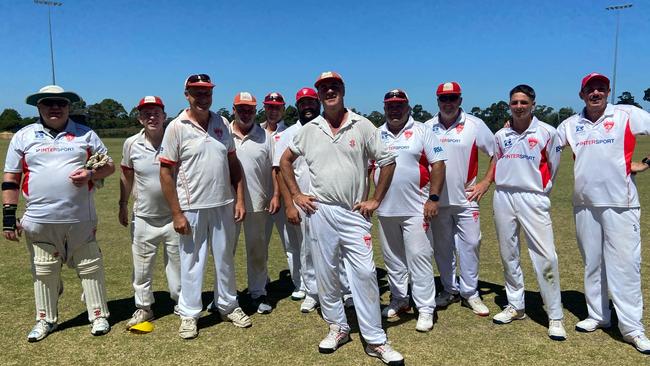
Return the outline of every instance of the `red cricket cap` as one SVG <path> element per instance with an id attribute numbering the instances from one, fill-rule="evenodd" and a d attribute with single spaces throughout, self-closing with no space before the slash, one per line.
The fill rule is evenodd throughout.
<path id="1" fill-rule="evenodd" d="M 256 106 L 256 99 L 251 93 L 247 92 L 240 92 L 235 96 L 233 104 L 236 105 L 249 105 Z"/>
<path id="2" fill-rule="evenodd" d="M 272 92 L 268 94 L 265 97 L 263 104 L 268 105 L 285 105 L 285 102 L 283 97 L 280 93 L 276 92 Z"/>
<path id="3" fill-rule="evenodd" d="M 317 79 L 314 85 L 317 89 L 320 83 L 325 80 L 331 79 L 335 79 L 340 81 L 340 82 L 344 84 L 343 77 L 342 79 L 341 75 L 336 72 L 332 71 L 327 71 L 322 73 L 321 73 Z"/>
<path id="4" fill-rule="evenodd" d="M 581 85 L 581 89 L 585 87 L 590 81 L 595 80 L 602 80 L 606 82 L 609 88 L 610 81 L 607 77 L 601 74 L 594 72 L 593 72 L 583 77 Z"/>
<path id="5" fill-rule="evenodd" d="M 456 82 L 452 81 L 453 82 L 446 82 L 441 84 L 437 87 L 436 94 L 437 96 L 449 94 L 461 94 L 461 89 L 460 85 Z"/>
<path id="6" fill-rule="evenodd" d="M 143 107 L 147 105 L 154 105 L 159 106 L 164 110 L 165 107 L 163 102 L 161 98 L 157 96 L 144 96 L 139 102 L 137 108 L 139 110 Z"/>
<path id="7" fill-rule="evenodd" d="M 215 86 L 211 81 L 210 77 L 206 74 L 193 74 L 188 77 L 185 82 L 185 88 L 192 87 L 207 87 L 212 88 Z"/>
<path id="8" fill-rule="evenodd" d="M 296 103 L 303 98 L 310 98 L 318 100 L 318 97 L 317 92 L 313 89 L 308 87 L 304 87 L 299 90 L 296 94 Z"/>
<path id="9" fill-rule="evenodd" d="M 386 93 L 384 97 L 384 103 L 397 102 L 407 102 L 409 101 L 408 96 L 405 91 L 404 91 L 400 89 L 393 89 Z"/>

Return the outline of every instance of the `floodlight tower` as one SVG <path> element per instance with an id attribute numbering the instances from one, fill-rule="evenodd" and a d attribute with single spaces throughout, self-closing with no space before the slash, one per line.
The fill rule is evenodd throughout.
<path id="1" fill-rule="evenodd" d="M 51 6 L 61 6 L 64 4 L 61 2 L 42 0 L 34 0 L 34 4 L 45 5 L 48 7 L 48 12 L 49 34 L 49 38 L 51 58 L 52 78 L 52 84 L 56 86 L 55 75 L 54 59 L 53 44 L 51 20 Z"/>
<path id="2" fill-rule="evenodd" d="M 619 18 L 620 10 L 630 8 L 634 5 L 630 3 L 631 4 L 617 5 L 606 7 L 606 10 L 611 11 L 615 11 L 616 15 L 616 29 L 615 38 L 614 59 L 613 74 L 612 83 L 611 104 L 614 104 L 615 100 L 616 92 L 615 93 L 616 87 L 616 82 L 617 60 L 618 39 L 619 31 Z"/>

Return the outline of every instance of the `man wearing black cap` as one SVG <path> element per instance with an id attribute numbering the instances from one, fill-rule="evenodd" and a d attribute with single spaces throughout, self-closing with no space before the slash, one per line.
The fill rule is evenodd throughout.
<path id="1" fill-rule="evenodd" d="M 180 290 L 179 236 L 174 230 L 171 213 L 163 195 L 160 184 L 160 163 L 158 158 L 164 131 L 164 123 L 166 116 L 162 99 L 157 96 L 146 96 L 138 103 L 138 120 L 143 127 L 140 132 L 130 137 L 124 142 L 121 166 L 119 210 L 119 221 L 124 227 L 129 225 L 128 208 L 129 195 L 134 189 L 134 197 L 132 229 L 133 276 L 134 300 L 137 309 L 126 324 L 128 328 L 154 317 L 151 306 L 154 302 L 152 285 L 153 279 L 153 271 L 158 247 L 162 245 L 164 249 L 164 261 L 170 296 L 174 303 L 178 301 Z"/>
<path id="2" fill-rule="evenodd" d="M 650 341 L 646 336 L 642 322 L 643 304 L 641 286 L 641 239 L 640 204 L 634 174 L 647 170 L 650 163 L 648 156 L 641 162 L 632 162 L 636 135 L 650 135 L 650 114 L 636 107 L 627 105 L 612 105 L 607 103 L 610 90 L 609 78 L 599 73 L 590 73 L 583 78 L 579 95 L 585 104 L 583 111 L 561 122 L 557 129 L 561 145 L 570 145 L 575 156 L 574 171 L 575 184 L 573 201 L 578 245 L 583 258 L 585 271 L 584 280 L 588 317 L 576 324 L 576 330 L 582 332 L 592 332 L 599 328 L 610 327 L 611 317 L 608 292 L 611 297 L 618 319 L 619 329 L 625 341 L 633 344 L 639 352 L 650 355 Z"/>
<path id="3" fill-rule="evenodd" d="M 114 172 L 113 162 L 106 155 L 107 149 L 96 134 L 86 126 L 80 125 L 69 119 L 70 104 L 81 100 L 77 94 L 65 91 L 59 86 L 49 85 L 27 98 L 26 103 L 38 107 L 40 119 L 36 122 L 23 128 L 13 136 L 7 154 L 2 188 L 3 194 L 3 235 L 7 240 L 18 241 L 21 233 L 25 231 L 30 257 L 34 286 L 36 309 L 36 324 L 28 336 L 28 342 L 40 341 L 57 328 L 59 295 L 63 290 L 61 279 L 61 268 L 64 263 L 75 269 L 82 283 L 89 320 L 92 324 L 91 334 L 102 335 L 111 331 L 107 320 L 109 313 L 106 301 L 103 260 L 95 236 L 97 220 L 94 202 L 94 180 L 105 178 Z M 91 169 L 85 168 L 90 154 L 103 154 L 104 166 Z M 20 187 L 26 202 L 26 210 L 20 222 L 15 218 Z"/>

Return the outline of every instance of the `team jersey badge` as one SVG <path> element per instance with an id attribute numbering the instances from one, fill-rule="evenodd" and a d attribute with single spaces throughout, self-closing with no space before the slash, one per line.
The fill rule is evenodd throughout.
<path id="1" fill-rule="evenodd" d="M 456 130 L 457 134 L 460 134 L 462 132 L 464 128 L 464 124 L 459 124 L 456 126 Z"/>
<path id="2" fill-rule="evenodd" d="M 356 142 L 355 139 L 351 139 L 349 142 L 349 146 L 352 148 L 353 148 L 356 146 Z"/>
<path id="3" fill-rule="evenodd" d="M 505 148 L 509 148 L 512 147 L 512 140 L 510 139 L 504 141 L 504 146 Z"/>
<path id="4" fill-rule="evenodd" d="M 367 248 L 371 248 L 372 246 L 372 240 L 371 235 L 365 235 L 363 238 L 365 245 Z"/>
<path id="5" fill-rule="evenodd" d="M 608 120 L 604 122 L 603 125 L 606 131 L 606 132 L 610 132 L 614 126 L 614 122 L 610 120 Z"/>
<path id="6" fill-rule="evenodd" d="M 65 139 L 68 141 L 72 141 L 75 137 L 75 135 L 71 133 L 67 133 L 65 136 Z"/>
<path id="7" fill-rule="evenodd" d="M 404 136 L 405 134 L 406 139 L 410 139 L 412 137 L 413 133 L 413 131 L 412 130 L 408 130 L 404 132 Z"/>

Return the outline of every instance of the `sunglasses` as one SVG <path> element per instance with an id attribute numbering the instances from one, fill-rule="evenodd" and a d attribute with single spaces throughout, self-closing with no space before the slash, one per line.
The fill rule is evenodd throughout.
<path id="1" fill-rule="evenodd" d="M 405 92 L 401 91 L 390 91 L 384 95 L 384 100 L 395 98 L 398 98 L 407 100 L 408 99 Z"/>
<path id="2" fill-rule="evenodd" d="M 275 102 L 279 102 L 284 103 L 284 102 L 283 98 L 279 95 L 270 95 L 265 98 L 265 102 L 271 102 L 271 101 Z"/>
<path id="3" fill-rule="evenodd" d="M 62 99 L 44 99 L 39 102 L 39 104 L 49 107 L 57 106 L 60 108 L 68 107 L 69 103 L 67 100 Z"/>
<path id="4" fill-rule="evenodd" d="M 206 74 L 197 74 L 189 76 L 188 81 L 188 83 L 205 82 L 206 82 L 210 83 L 211 81 L 210 77 Z"/>
<path id="5" fill-rule="evenodd" d="M 442 102 L 453 102 L 457 101 L 460 97 L 460 95 L 456 94 L 451 94 L 447 95 L 442 95 L 438 97 L 438 100 Z"/>

